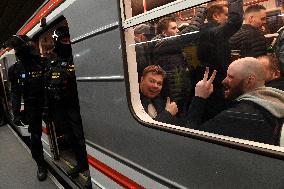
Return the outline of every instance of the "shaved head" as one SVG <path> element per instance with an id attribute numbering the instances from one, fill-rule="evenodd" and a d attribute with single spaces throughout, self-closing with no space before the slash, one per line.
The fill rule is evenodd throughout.
<path id="1" fill-rule="evenodd" d="M 230 99 L 234 99 L 243 94 L 252 90 L 259 87 L 264 86 L 265 80 L 264 72 L 263 67 L 260 63 L 258 59 L 251 57 L 246 57 L 237 60 L 231 63 L 228 68 L 226 77 L 223 81 L 224 91 L 225 98 Z"/>
<path id="2" fill-rule="evenodd" d="M 251 57 L 247 57 L 236 60 L 229 66 L 234 66 L 238 71 L 242 80 L 252 75 L 254 75 L 255 76 L 257 81 L 261 83 L 264 82 L 265 78 L 263 66 L 260 63 L 258 59 Z"/>

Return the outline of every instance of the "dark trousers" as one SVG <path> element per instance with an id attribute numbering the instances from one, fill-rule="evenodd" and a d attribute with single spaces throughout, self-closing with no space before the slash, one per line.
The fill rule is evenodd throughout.
<path id="1" fill-rule="evenodd" d="M 35 160 L 38 166 L 42 166 L 44 163 L 44 159 L 42 141 L 41 143 L 42 129 L 42 107 L 34 106 L 26 104 L 25 105 L 25 112 L 26 118 L 28 122 L 29 126 L 28 131 L 30 132 L 31 136 L 31 151 L 33 159 Z"/>
<path id="2" fill-rule="evenodd" d="M 20 119 L 20 115 L 21 103 L 21 89 L 20 89 L 17 87 L 12 87 L 11 90 L 11 97 L 12 107 L 14 118 L 14 120 Z"/>
<path id="3" fill-rule="evenodd" d="M 87 155 L 84 135 L 81 117 L 79 107 L 78 105 L 67 104 L 61 103 L 56 103 L 50 106 L 50 112 L 52 115 L 52 119 L 54 119 L 55 123 L 55 125 L 60 127 L 64 133 L 65 139 L 70 145 L 75 155 L 75 158 L 77 162 L 77 165 L 83 168 L 88 168 Z"/>

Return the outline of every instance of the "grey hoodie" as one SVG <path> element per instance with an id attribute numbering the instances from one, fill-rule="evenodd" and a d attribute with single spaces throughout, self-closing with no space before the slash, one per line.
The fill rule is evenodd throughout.
<path id="1" fill-rule="evenodd" d="M 240 101 L 245 100 L 254 102 L 255 103 L 261 106 L 271 113 L 273 115 L 278 118 L 284 118 L 284 91 L 270 87 L 259 87 L 243 95 L 240 96 L 235 100 Z"/>

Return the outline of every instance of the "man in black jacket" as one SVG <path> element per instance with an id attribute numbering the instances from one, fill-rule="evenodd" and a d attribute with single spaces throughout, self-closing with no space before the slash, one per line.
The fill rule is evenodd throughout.
<path id="1" fill-rule="evenodd" d="M 261 56 L 266 54 L 267 45 L 266 44 L 266 39 L 264 36 L 263 32 L 263 28 L 266 23 L 266 8 L 262 5 L 257 4 L 255 5 L 248 6 L 244 13 L 244 23 L 241 28 L 235 35 L 231 37 L 230 41 L 231 49 L 234 50 L 240 50 L 240 56 L 243 57 L 256 57 Z"/>
<path id="2" fill-rule="evenodd" d="M 31 153 L 33 158 L 36 162 L 38 167 L 37 178 L 41 181 L 45 180 L 47 176 L 47 170 L 45 166 L 43 151 L 43 148 L 41 140 L 42 132 L 42 115 L 44 100 L 44 87 L 43 78 L 44 66 L 41 61 L 39 54 L 36 49 L 32 45 L 30 39 L 24 35 L 15 35 L 8 41 L 8 46 L 15 49 L 15 54 L 20 61 L 25 76 L 21 78 L 23 79 L 23 84 L 22 88 L 23 92 L 25 114 L 29 125 L 28 130 L 31 135 Z"/>
<path id="3" fill-rule="evenodd" d="M 257 59 L 251 57 L 247 57 L 235 61 L 230 65 L 227 71 L 227 76 L 223 82 L 225 89 L 224 96 L 232 101 L 226 109 L 210 120 L 202 124 L 201 123 L 202 114 L 206 108 L 206 100 L 213 91 L 213 85 L 214 75 L 207 81 L 209 69 L 206 70 L 203 80 L 198 82 L 195 88 L 195 97 L 189 109 L 189 114 L 187 123 L 187 127 L 222 135 L 245 139 L 268 144 L 279 145 L 279 139 L 282 123 L 284 116 L 284 91 L 269 87 L 264 87 L 264 72 L 262 66 Z"/>
<path id="4" fill-rule="evenodd" d="M 69 176 L 73 178 L 77 177 L 79 173 L 88 170 L 87 154 L 83 129 L 82 121 L 80 113 L 79 101 L 78 96 L 76 79 L 74 65 L 72 55 L 72 51 L 70 39 L 69 30 L 67 26 L 61 26 L 54 31 L 53 37 L 55 42 L 55 46 L 54 51 L 57 56 L 56 60 L 51 63 L 50 67 L 46 69 L 44 76 L 45 85 L 46 101 L 49 111 L 51 117 L 55 123 L 55 125 L 61 128 L 64 134 L 66 141 L 70 143 L 75 156 L 76 162 L 76 166 L 68 172 Z"/>
<path id="5" fill-rule="evenodd" d="M 152 63 L 161 66 L 166 73 L 167 77 L 164 82 L 164 88 L 163 86 L 162 96 L 170 98 L 177 103 L 179 110 L 179 117 L 185 116 L 188 105 L 191 91 L 192 91 L 191 69 L 195 63 L 193 62 L 193 58 L 187 58 L 191 60 L 187 62 L 186 58 L 184 55 L 184 48 L 188 47 L 188 46 L 192 47 L 198 40 L 197 30 L 199 30 L 200 25 L 204 23 L 206 8 L 204 7 L 198 7 L 196 15 L 194 15 L 192 21 L 184 30 L 180 32 L 177 27 L 176 19 L 172 17 L 165 17 L 160 20 L 157 25 L 157 35 L 154 39 L 155 41 L 150 45 L 153 49 Z"/>
<path id="6" fill-rule="evenodd" d="M 216 77 L 214 81 L 214 85 L 215 89 L 213 93 L 208 100 L 208 109 L 206 114 L 204 114 L 203 120 L 205 121 L 213 117 L 217 114 L 222 110 L 225 103 L 223 95 L 222 86 L 221 82 L 225 77 L 227 68 L 231 61 L 230 57 L 229 38 L 235 34 L 238 31 L 242 24 L 243 10 L 243 0 L 228 0 L 228 5 L 224 4 L 214 4 L 209 7 L 207 11 L 207 18 L 208 22 L 201 26 L 200 33 L 200 41 L 198 49 L 198 57 L 201 62 L 201 66 L 197 74 L 196 80 L 198 81 L 201 79 L 205 69 L 205 67 L 209 67 L 212 70 L 218 70 Z"/>
<path id="7" fill-rule="evenodd" d="M 152 65 L 147 67 L 146 67 L 143 72 L 143 76 L 141 77 L 140 86 L 140 98 L 144 109 L 150 117 L 151 117 L 155 120 L 166 123 L 175 124 L 182 124 L 181 120 L 180 119 L 175 117 L 178 112 L 178 108 L 176 103 L 175 102 L 171 102 L 170 98 L 165 99 L 160 96 L 160 93 L 162 89 L 165 76 L 165 72 L 160 66 Z"/>
<path id="8" fill-rule="evenodd" d="M 166 73 L 167 77 L 164 82 L 164 87 L 162 92 L 162 96 L 166 97 L 170 97 L 171 99 L 177 103 L 179 110 L 179 114 L 184 112 L 184 107 L 186 95 L 186 89 L 191 88 L 186 85 L 190 82 L 187 78 L 188 72 L 189 71 L 184 57 L 182 53 L 181 43 L 178 43 L 178 38 L 176 37 L 179 31 L 177 26 L 176 19 L 172 17 L 165 17 L 158 21 L 157 28 L 157 35 L 153 40 L 157 40 L 153 49 L 153 63 L 162 67 L 162 68 Z M 168 40 L 169 36 L 171 41 Z"/>

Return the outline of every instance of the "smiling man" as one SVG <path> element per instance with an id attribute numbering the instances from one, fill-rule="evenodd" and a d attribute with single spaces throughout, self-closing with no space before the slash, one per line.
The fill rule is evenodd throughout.
<path id="1" fill-rule="evenodd" d="M 176 124 L 182 123 L 175 116 L 178 112 L 178 108 L 175 102 L 171 102 L 171 100 L 168 96 L 167 99 L 163 99 L 160 95 L 163 86 L 163 82 L 165 77 L 165 71 L 159 66 L 155 65 L 151 65 L 151 66 L 146 67 L 143 72 L 143 76 L 141 78 L 140 86 L 140 90 L 141 100 L 143 107 L 150 117 L 151 117 L 155 120 L 167 123 Z"/>
<path id="2" fill-rule="evenodd" d="M 213 91 L 213 81 L 216 73 L 208 80 L 209 69 L 207 68 L 203 79 L 196 84 L 195 91 L 195 96 L 189 110 L 187 125 L 188 127 L 217 134 L 255 141 L 270 144 L 279 145 L 279 136 L 284 116 L 284 91 L 269 87 L 264 87 L 265 80 L 263 67 L 256 58 L 246 57 L 232 62 L 228 68 L 226 77 L 222 83 L 224 87 L 224 95 L 226 99 L 231 100 L 231 102 L 227 108 L 213 118 L 202 124 L 201 123 L 202 117 L 207 107 L 206 103 L 207 99 Z"/>

